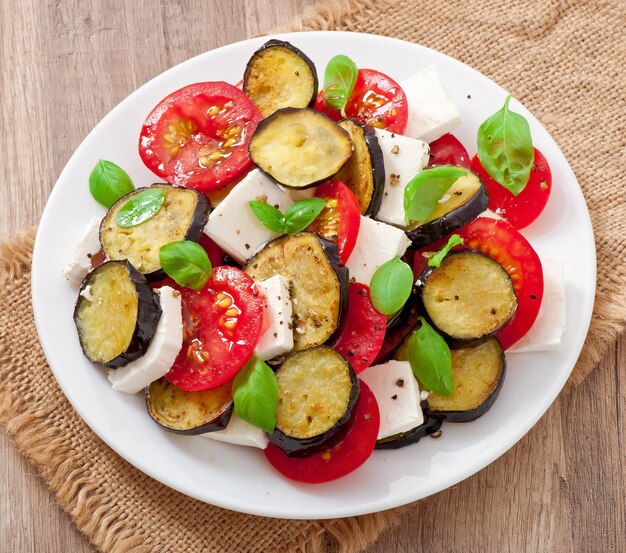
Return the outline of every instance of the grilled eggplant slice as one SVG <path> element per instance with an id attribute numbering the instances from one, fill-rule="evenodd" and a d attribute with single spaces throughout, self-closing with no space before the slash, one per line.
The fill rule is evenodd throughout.
<path id="1" fill-rule="evenodd" d="M 100 241 L 106 258 L 114 260 L 128 259 L 138 271 L 144 274 L 149 281 L 154 282 L 162 279 L 166 276 L 160 265 L 159 253 L 161 246 L 170 242 L 181 240 L 199 241 L 208 218 L 210 206 L 206 197 L 198 190 L 176 187 L 166 184 L 155 184 L 151 187 L 162 189 L 165 195 L 162 207 L 154 216 L 136 226 L 124 228 L 117 224 L 116 217 L 121 208 L 135 195 L 143 190 L 139 189 L 124 196 L 111 207 L 102 222 L 100 229 Z"/>
<path id="2" fill-rule="evenodd" d="M 505 354 L 501 345 L 497 338 L 491 338 L 477 346 L 451 350 L 453 384 L 453 390 L 451 396 L 445 396 L 432 392 L 428 396 L 428 406 L 425 412 L 428 416 L 452 422 L 470 422 L 485 414 L 491 407 L 499 395 L 506 372 L 506 361 Z"/>
<path id="3" fill-rule="evenodd" d="M 74 318 L 83 352 L 90 361 L 112 368 L 120 367 L 142 356 L 146 351 L 154 335 L 161 313 L 159 300 L 144 278 L 128 261 L 107 261 L 89 273 L 82 283 L 79 296 L 75 306 Z"/>
<path id="4" fill-rule="evenodd" d="M 378 440 L 375 447 L 377 449 L 398 449 L 418 442 L 422 438 L 433 434 L 439 431 L 443 422 L 441 418 L 437 418 L 433 416 L 427 416 L 426 411 L 428 402 L 422 402 L 422 407 L 425 411 L 425 419 L 422 424 L 410 430 Z"/>
<path id="5" fill-rule="evenodd" d="M 145 390 L 145 397 L 148 412 L 154 421 L 166 430 L 180 434 L 195 435 L 223 429 L 227 426 L 233 412 L 232 385 L 231 381 L 211 390 L 190 392 L 185 391 L 170 383 L 163 377 L 150 384 Z"/>
<path id="6" fill-rule="evenodd" d="M 249 151 L 252 161 L 268 176 L 279 184 L 291 189 L 306 189 L 317 185 L 333 176 L 339 171 L 352 155 L 352 143 L 347 132 L 325 115 L 312 109 L 282 108 L 259 123 L 249 143 Z"/>
<path id="7" fill-rule="evenodd" d="M 346 184 L 354 193 L 357 199 L 362 215 L 369 216 L 375 216 L 381 206 L 385 182 L 385 171 L 382 151 L 373 127 L 365 124 L 360 124 L 350 119 L 346 119 L 339 122 L 340 126 L 349 133 L 353 146 L 353 154 L 337 175 L 337 178 Z"/>
<path id="8" fill-rule="evenodd" d="M 454 166 L 454 168 L 461 169 L 467 173 L 461 177 L 453 184 L 428 220 L 420 222 L 405 229 L 407 235 L 412 241 L 413 247 L 418 248 L 424 247 L 457 230 L 479 216 L 488 207 L 489 199 L 487 190 L 477 174 L 464 167 Z"/>
<path id="9" fill-rule="evenodd" d="M 464 251 L 447 255 L 438 268 L 428 268 L 421 274 L 419 289 L 424 310 L 431 323 L 437 328 L 453 347 L 475 344 L 495 334 L 512 319 L 517 307 L 517 299 L 511 278 L 502 266 L 490 258 L 477 251 Z"/>
<path id="10" fill-rule="evenodd" d="M 243 81 L 243 90 L 259 109 L 264 117 L 272 115 L 276 110 L 287 107 L 302 108 L 314 106 L 318 88 L 318 79 L 315 65 L 303 52 L 288 42 L 277 40 L 269 40 L 256 51 L 247 64 Z"/>
<path id="11" fill-rule="evenodd" d="M 348 270 L 341 264 L 336 244 L 321 238 L 310 232 L 303 232 L 292 236 L 286 235 L 269 242 L 249 261 L 244 270 L 256 281 L 262 281 L 279 274 L 288 279 L 293 305 L 294 351 L 300 350 L 321 344 L 337 336 L 341 329 L 343 315 L 347 311 L 348 287 Z"/>
<path id="12" fill-rule="evenodd" d="M 269 436 L 269 440 L 291 457 L 304 457 L 333 446 L 343 438 L 350 427 L 359 394 L 359 382 L 349 362 L 334 349 L 326 346 L 319 346 L 294 353 L 283 364 L 276 373 L 278 388 L 278 401 L 276 415 L 276 429 Z"/>

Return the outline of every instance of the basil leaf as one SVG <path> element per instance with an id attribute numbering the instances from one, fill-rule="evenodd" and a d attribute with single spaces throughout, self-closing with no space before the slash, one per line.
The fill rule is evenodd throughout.
<path id="1" fill-rule="evenodd" d="M 335 109 L 343 110 L 354 88 L 358 73 L 357 65 L 348 57 L 344 55 L 337 55 L 330 60 L 325 69 L 323 94 L 326 104 Z"/>
<path id="2" fill-rule="evenodd" d="M 453 184 L 459 178 L 467 174 L 465 170 L 453 167 L 437 167 L 429 169 L 423 170 L 410 180 L 404 191 L 404 202 L 405 218 L 407 223 L 423 221 L 427 220 L 435 210 L 439 201 Z"/>
<path id="3" fill-rule="evenodd" d="M 448 396 L 452 393 L 453 389 L 452 367 L 450 350 L 447 344 L 441 336 L 425 321 L 423 317 L 418 317 L 421 325 L 411 336 L 408 342 L 407 353 L 413 372 L 422 385 L 428 390 Z"/>
<path id="4" fill-rule="evenodd" d="M 453 234 L 449 239 L 446 245 L 438 252 L 434 255 L 428 259 L 428 266 L 433 267 L 439 267 L 442 261 L 452 248 L 463 243 L 463 239 L 457 234 Z"/>
<path id="5" fill-rule="evenodd" d="M 122 207 L 117 214 L 116 219 L 117 224 L 121 227 L 130 227 L 138 225 L 156 215 L 163 205 L 165 195 L 163 189 L 148 188 L 135 195 L 126 203 Z"/>
<path id="6" fill-rule="evenodd" d="M 509 110 L 510 95 L 506 98 L 503 108 L 487 119 L 480 125 L 477 136 L 478 156 L 481 164 L 490 176 L 515 195 L 519 194 L 525 187 L 528 182 L 532 165 L 534 161 L 534 152 L 529 125 L 526 119 L 521 115 Z"/>
<path id="7" fill-rule="evenodd" d="M 310 225 L 324 208 L 326 204 L 325 199 L 312 197 L 301 200 L 291 205 L 286 211 L 284 215 L 284 224 L 285 232 L 289 234 L 294 234 L 303 230 Z"/>
<path id="8" fill-rule="evenodd" d="M 233 397 L 235 412 L 242 419 L 268 433 L 274 431 L 276 420 L 276 410 L 278 394 L 278 387 L 274 371 L 258 357 L 254 356 L 235 377 L 233 384 Z"/>
<path id="9" fill-rule="evenodd" d="M 100 159 L 97 163 L 91 173 L 89 179 L 89 189 L 94 199 L 108 209 L 118 200 L 125 195 L 133 191 L 135 188 L 131 179 L 127 173 L 113 162 Z"/>
<path id="10" fill-rule="evenodd" d="M 168 243 L 162 246 L 159 255 L 161 265 L 164 271 L 176 282 L 180 285 L 197 290 L 202 288 L 206 283 L 211 275 L 212 269 L 210 261 L 206 252 L 197 242 L 185 240 Z"/>
<path id="11" fill-rule="evenodd" d="M 280 210 L 266 202 L 254 200 L 247 202 L 255 215 L 263 225 L 274 232 L 281 234 L 285 233 L 284 218 Z"/>
<path id="12" fill-rule="evenodd" d="M 373 306 L 381 313 L 387 315 L 395 313 L 401 309 L 408 299 L 411 293 L 413 285 L 413 273 L 410 267 L 398 257 L 397 257 L 380 266 L 373 275 L 370 284 L 370 295 Z"/>

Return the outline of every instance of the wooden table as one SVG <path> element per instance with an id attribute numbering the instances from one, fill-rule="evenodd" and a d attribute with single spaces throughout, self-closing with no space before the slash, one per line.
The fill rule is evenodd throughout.
<path id="1" fill-rule="evenodd" d="M 121 0 L 48 2 L 3 0 L 0 4 L 1 57 L 0 68 L 0 119 L 2 131 L 0 173 L 0 238 L 8 238 L 18 230 L 37 223 L 50 190 L 68 158 L 92 127 L 117 103 L 144 82 L 182 60 L 210 49 L 265 31 L 292 19 L 314 1 L 308 0 L 151 1 L 125 2 Z M 626 552 L 626 449 L 625 424 L 626 379 L 619 374 L 626 361 L 626 339 L 622 339 L 583 386 L 563 394 L 534 429 L 514 448 L 482 472 L 455 487 L 423 501 L 399 528 L 385 533 L 367 553 L 400 552 L 442 553 L 451 552 Z M 36 471 L 19 455 L 4 433 L 0 435 L 0 550 L 8 552 L 88 552 L 93 550 L 37 477 Z"/>

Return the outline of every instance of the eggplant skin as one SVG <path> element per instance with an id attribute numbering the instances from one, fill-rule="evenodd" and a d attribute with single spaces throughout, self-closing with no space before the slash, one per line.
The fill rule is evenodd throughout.
<path id="1" fill-rule="evenodd" d="M 517 297 L 510 277 L 503 267 L 496 261 L 476 250 L 463 250 L 458 252 L 452 251 L 446 256 L 439 267 L 427 267 L 418 278 L 419 308 L 427 322 L 439 332 L 452 348 L 460 348 L 472 345 L 477 345 L 494 336 L 511 321 L 517 310 Z M 485 326 L 469 332 L 469 322 L 474 322 L 468 315 L 469 309 L 474 309 L 474 295 L 486 303 L 485 296 L 489 293 L 495 293 L 493 280 L 489 280 L 468 268 L 462 270 L 456 279 L 447 274 L 444 282 L 447 286 L 456 285 L 455 289 L 444 297 L 437 299 L 444 292 L 440 289 L 438 294 L 429 290 L 432 285 L 432 279 L 439 278 L 441 271 L 449 270 L 449 265 L 454 259 L 455 263 L 467 256 L 473 256 L 484 261 L 486 265 L 492 267 L 501 277 L 500 284 L 506 283 L 506 294 L 509 298 L 508 305 L 498 305 L 496 309 L 505 308 L 505 316 L 499 315 L 495 309 L 487 316 L 485 305 L 481 310 Z M 462 327 L 458 326 L 456 330 L 461 330 L 464 334 L 452 331 L 450 319 L 463 320 L 467 323 Z M 437 309 L 445 310 L 446 324 L 436 313 Z M 447 309 L 447 305 L 453 305 L 452 311 Z M 463 291 L 459 294 L 454 294 L 459 288 Z M 492 286 L 487 291 L 483 288 L 488 285 Z M 455 310 L 460 314 L 454 317 Z M 481 287 L 484 294 L 480 295 Z"/>
<path id="2" fill-rule="evenodd" d="M 314 187 L 326 181 L 338 173 L 352 155 L 352 142 L 348 133 L 337 123 L 324 114 L 309 108 L 296 108 L 286 107 L 278 110 L 260 122 L 252 136 L 248 147 L 250 158 L 267 177 L 284 187 L 299 190 Z"/>
<path id="3" fill-rule="evenodd" d="M 406 234 L 412 242 L 412 247 L 417 248 L 423 248 L 447 235 L 452 233 L 475 219 L 488 208 L 489 200 L 489 195 L 487 189 L 476 174 L 466 169 L 468 173 L 474 176 L 480 183 L 478 190 L 465 203 L 439 217 L 424 223 L 412 229 L 405 230 Z"/>
<path id="4" fill-rule="evenodd" d="M 102 221 L 100 229 L 100 240 L 103 251 L 107 259 L 128 259 L 139 271 L 143 273 L 149 282 L 157 282 L 167 277 L 166 273 L 160 266 L 158 255 L 161 246 L 172 241 L 187 240 L 196 242 L 200 240 L 210 212 L 211 206 L 207 197 L 197 190 L 193 189 L 177 187 L 164 183 L 155 183 L 150 187 L 164 190 L 166 197 L 163 207 L 155 216 L 141 224 L 127 229 L 121 229 L 115 221 L 116 214 L 129 200 L 132 196 L 143 190 L 141 188 L 131 192 L 118 200 L 109 210 Z M 180 214 L 173 211 L 168 212 L 168 198 L 170 194 L 175 198 L 184 194 L 195 200 L 193 212 L 187 215 L 186 227 L 180 229 L 179 225 L 184 221 Z M 141 232 L 146 235 L 144 242 L 150 241 L 150 253 L 146 254 L 144 249 L 140 252 L 133 251 L 133 241 L 127 241 L 127 235 Z M 153 228 L 158 225 L 159 229 Z"/>
<path id="5" fill-rule="evenodd" d="M 424 422 L 420 425 L 406 432 L 405 432 L 376 441 L 375 449 L 379 449 L 383 450 L 390 449 L 397 449 L 419 442 L 421 438 L 431 435 L 439 431 L 442 425 L 443 419 L 427 415 Z"/>
<path id="6" fill-rule="evenodd" d="M 418 318 L 420 314 L 419 307 L 419 300 L 417 288 L 414 287 L 411 295 L 405 305 L 397 315 L 394 315 L 387 325 L 387 329 L 384 342 L 373 364 L 374 365 L 381 364 L 393 358 L 406 339 L 413 331 L 417 329 L 418 322 Z"/>
<path id="7" fill-rule="evenodd" d="M 107 261 L 89 273 L 83 280 L 75 306 L 73 318 L 77 328 L 80 343 L 84 354 L 92 362 L 111 368 L 117 368 L 125 365 L 143 356 L 147 350 L 155 333 L 158 322 L 162 313 L 158 297 L 149 286 L 144 276 L 140 273 L 126 260 L 119 261 Z M 123 268 L 127 278 L 133 287 L 137 300 L 137 308 L 134 329 L 126 349 L 113 358 L 107 360 L 95 358 L 87 343 L 94 338 L 93 334 L 99 329 L 87 329 L 89 322 L 86 318 L 82 308 L 88 309 L 90 301 L 91 289 L 98 276 L 106 276 L 106 272 L 115 269 Z M 114 309 L 112 313 L 101 312 L 101 318 L 105 319 L 107 325 L 119 329 L 121 325 L 115 320 L 124 314 L 121 309 Z M 121 287 L 120 283 L 115 282 L 111 284 L 113 289 Z"/>
<path id="8" fill-rule="evenodd" d="M 268 117 L 278 109 L 286 107 L 304 108 L 314 106 L 317 97 L 318 87 L 318 75 L 314 64 L 311 59 L 295 46 L 288 42 L 275 39 L 271 39 L 265 43 L 252 55 L 245 69 L 243 81 L 243 90 L 257 106 L 264 117 Z M 287 64 L 283 58 L 281 67 L 272 67 L 272 53 L 277 50 L 281 50 L 291 56 L 292 67 L 284 68 Z M 284 98 L 285 88 L 289 88 L 292 95 L 288 99 Z M 310 93 L 306 93 L 307 84 L 310 84 Z M 293 76 L 287 74 L 291 68 L 294 72 Z M 300 81 L 308 78 L 310 83 Z M 301 71 L 306 71 L 308 75 L 302 75 Z M 277 77 L 283 81 L 278 84 Z M 264 65 L 270 66 L 264 71 Z"/>
<path id="9" fill-rule="evenodd" d="M 436 400 L 432 393 L 429 399 L 429 406 L 424 410 L 427 416 L 450 422 L 470 422 L 475 420 L 483 415 L 493 406 L 501 391 L 505 378 L 507 370 L 506 355 L 497 338 L 490 338 L 489 341 L 475 347 L 467 348 L 472 353 L 479 353 L 478 349 L 497 348 L 495 352 L 490 352 L 494 362 L 499 363 L 499 370 L 497 374 L 497 379 L 491 390 L 487 389 L 488 394 L 478 405 L 465 409 L 452 410 L 438 409 L 433 406 Z M 441 400 L 448 404 L 456 401 L 455 392 L 453 389 L 453 394 L 448 398 L 441 396 Z M 453 377 L 455 372 L 454 368 L 456 356 L 462 355 L 463 350 L 452 350 L 453 366 Z M 485 385 L 484 380 L 481 379 L 481 384 Z M 461 404 L 465 398 L 460 398 Z M 458 383 L 455 380 L 455 389 Z"/>
<path id="10" fill-rule="evenodd" d="M 311 232 L 302 232 L 295 235 L 285 235 L 269 242 L 260 248 L 248 262 L 243 270 L 256 281 L 262 281 L 279 273 L 288 280 L 292 296 L 295 301 L 293 307 L 293 323 L 296 329 L 294 333 L 294 351 L 311 347 L 332 341 L 339 335 L 344 325 L 348 304 L 349 271 L 340 261 L 337 245 L 333 242 L 326 240 Z M 324 282 L 328 282 L 328 286 L 324 287 Z"/>
<path id="11" fill-rule="evenodd" d="M 228 382 L 216 388 L 210 390 L 194 392 L 185 391 L 168 382 L 165 378 L 161 378 L 147 386 L 144 391 L 147 411 L 152 419 L 161 427 L 170 432 L 183 435 L 197 435 L 224 429 L 228 424 L 232 415 L 234 407 L 231 390 L 232 382 Z"/>
<path id="12" fill-rule="evenodd" d="M 331 428 L 322 433 L 304 438 L 298 438 L 287 434 L 278 427 L 278 420 L 275 430 L 267 436 L 269 441 L 279 447 L 290 457 L 300 458 L 309 456 L 332 447 L 343 439 L 354 422 L 355 408 L 360 395 L 359 379 L 347 359 L 333 349 L 327 346 L 319 346 L 296 352 L 289 357 L 277 371 L 277 378 L 279 382 L 279 402 L 281 397 L 280 382 L 279 374 L 282 368 L 289 364 L 296 356 L 331 355 L 341 359 L 349 371 L 349 375 L 351 388 L 347 406 L 341 417 L 335 422 Z M 309 384 L 320 386 L 322 392 L 328 392 L 328 386 L 320 378 Z"/>
<path id="13" fill-rule="evenodd" d="M 337 175 L 337 178 L 346 184 L 354 193 L 357 199 L 362 215 L 367 216 L 375 216 L 380 208 L 383 196 L 385 183 L 385 174 L 383 154 L 374 128 L 366 124 L 362 124 L 351 119 L 344 119 L 338 124 L 348 132 L 353 143 L 353 154 Z"/>

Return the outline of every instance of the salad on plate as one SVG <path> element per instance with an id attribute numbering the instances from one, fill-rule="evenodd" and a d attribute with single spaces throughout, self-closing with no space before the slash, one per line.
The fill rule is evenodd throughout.
<path id="1" fill-rule="evenodd" d="M 88 225 L 63 273 L 78 294 L 73 317 L 83 353 L 96 366 L 104 367 L 115 391 L 145 395 L 147 417 L 167 431 L 262 449 L 269 463 L 287 478 L 309 484 L 341 478 L 366 462 L 375 448 L 412 447 L 424 437 L 441 437 L 447 423 L 471 422 L 489 411 L 505 382 L 507 354 L 556 349 L 564 329 L 565 307 L 562 259 L 541 259 L 520 231 L 542 214 L 552 187 L 549 163 L 533 145 L 528 122 L 510 107 L 511 97 L 476 129 L 478 152 L 473 158 L 452 132 L 462 121 L 434 64 L 401 83 L 377 69 L 361 68 L 341 53 L 329 60 L 322 79 L 308 56 L 288 41 L 270 40 L 252 54 L 239 83 L 197 82 L 170 93 L 151 110 L 138 134 L 139 157 L 161 182 L 136 186 L 130 176 L 112 160 L 99 160 L 88 179 L 92 197 L 106 209 Z"/>

